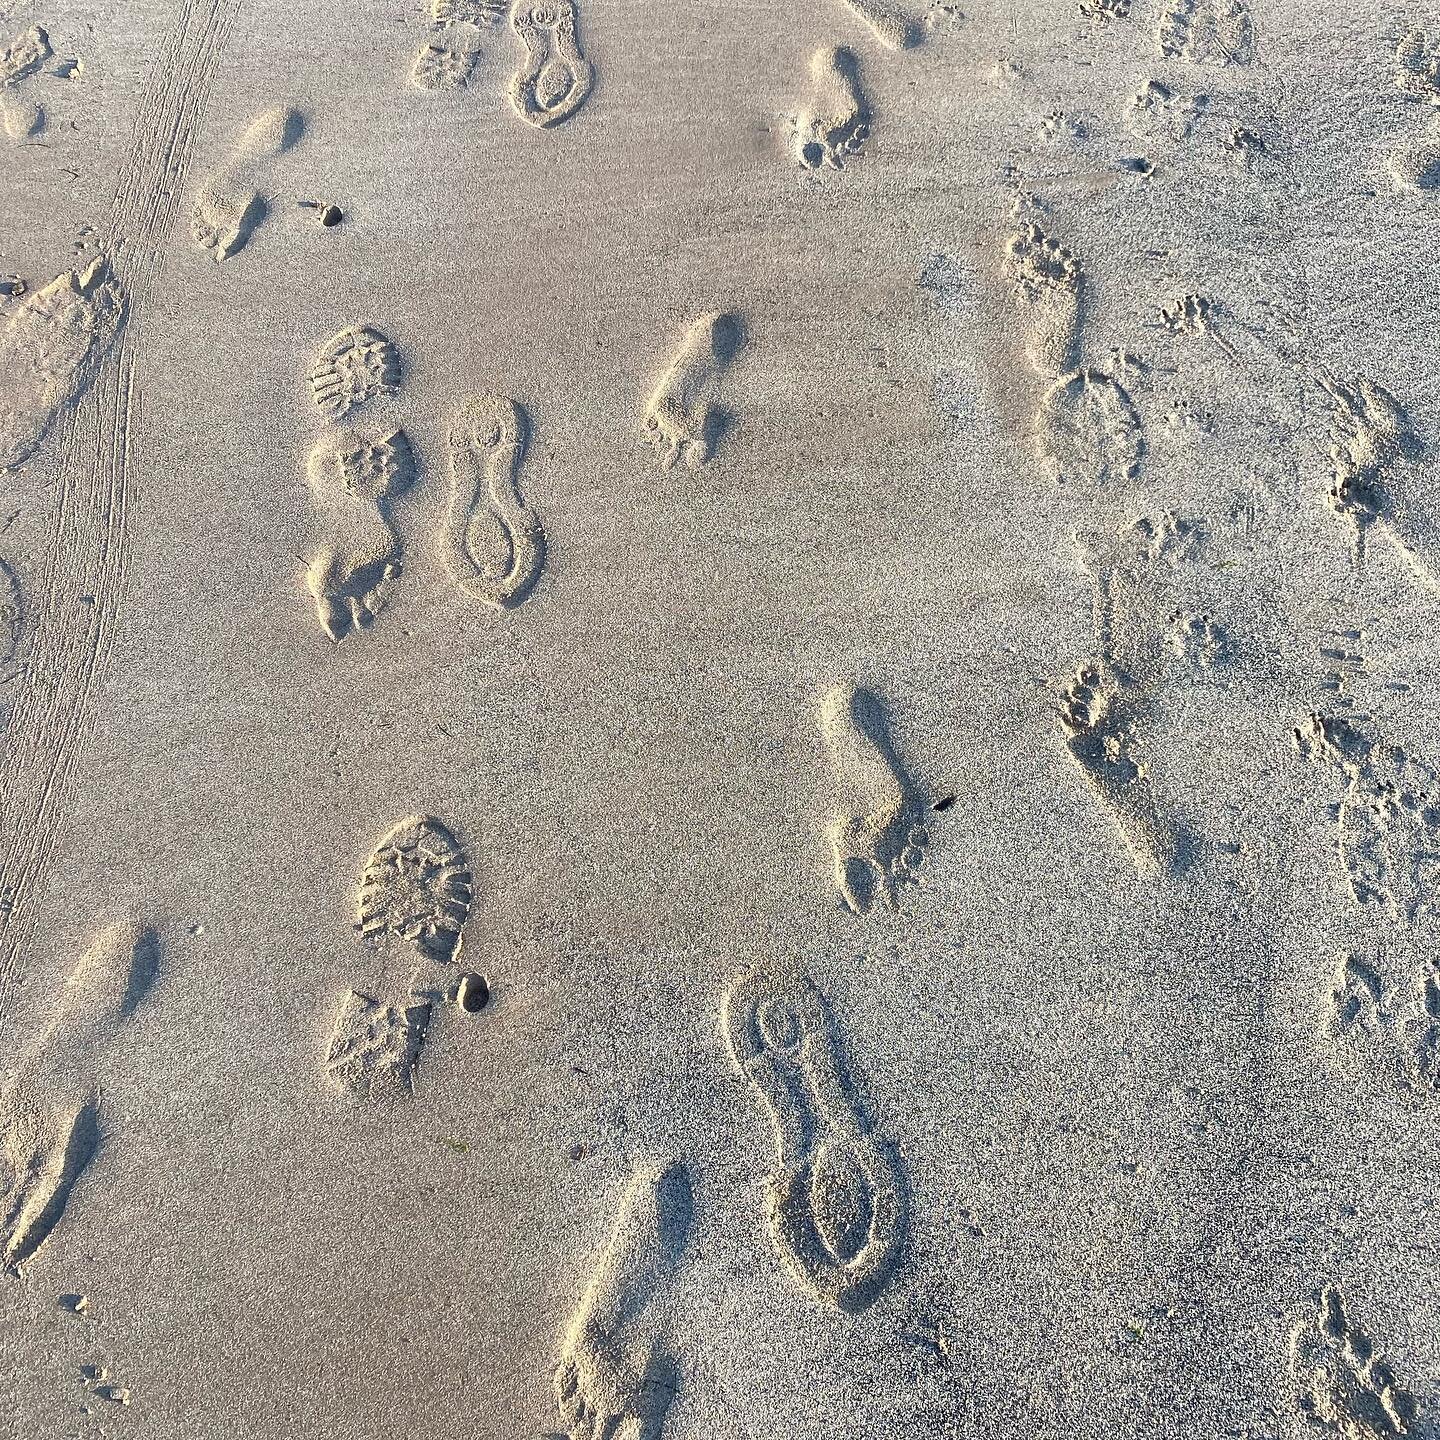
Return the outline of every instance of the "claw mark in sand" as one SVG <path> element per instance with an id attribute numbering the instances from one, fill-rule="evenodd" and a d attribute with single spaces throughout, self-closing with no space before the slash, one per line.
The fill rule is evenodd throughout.
<path id="1" fill-rule="evenodd" d="M 159 952 L 153 932 L 127 922 L 104 931 L 83 955 L 63 987 L 50 1022 L 18 1064 L 13 1082 L 0 1098 L 0 1231 L 6 1263 L 13 1271 L 31 1259 L 61 1220 L 74 1185 L 102 1143 L 102 1093 L 97 1070 L 154 980 Z"/>
<path id="2" fill-rule="evenodd" d="M 381 839 L 364 868 L 358 897 L 356 930 L 367 943 L 378 944 L 387 936 L 395 936 L 413 945 L 421 955 L 440 961 L 453 961 L 461 951 L 463 927 L 473 900 L 473 876 L 463 848 L 444 824 L 432 817 L 412 816 L 398 824 Z"/>
<path id="3" fill-rule="evenodd" d="M 195 242 L 220 262 L 240 250 L 267 213 L 267 203 L 262 190 L 263 175 L 270 162 L 293 147 L 303 133 L 304 119 L 298 111 L 281 106 L 261 112 L 253 119 L 234 148 L 226 164 L 206 179 L 198 189 L 192 213 L 191 230 Z"/>
<path id="4" fill-rule="evenodd" d="M 807 977 L 751 974 L 736 981 L 726 995 L 722 1024 L 737 1071 L 752 1084 L 769 1112 L 776 1133 L 778 1171 L 769 1181 L 766 1210 L 773 1242 L 789 1269 L 816 1298 L 851 1314 L 866 1308 L 893 1276 L 906 1235 L 904 1186 L 896 1161 L 874 1138 L 846 1089 L 831 1014 L 821 993 Z"/>
<path id="5" fill-rule="evenodd" d="M 832 852 L 835 884 L 849 909 L 858 916 L 869 913 L 879 903 L 888 910 L 898 909 L 897 886 L 915 878 L 930 836 L 920 821 L 921 807 L 887 738 L 884 709 L 877 697 L 843 682 L 827 692 L 820 706 L 820 730 L 829 754 L 836 789 L 835 811 L 825 830 Z"/>
<path id="6" fill-rule="evenodd" d="M 14 470 L 32 454 L 60 411 L 74 403 L 90 383 L 119 330 L 125 315 L 125 299 L 103 256 L 79 271 L 70 271 L 25 298 L 9 316 L 0 339 L 0 471 Z"/>
<path id="7" fill-rule="evenodd" d="M 1031 222 L 1017 229 L 1007 241 L 1005 270 L 1031 317 L 1026 343 L 1026 354 L 1036 374 L 1054 382 L 1074 369 L 1078 356 L 1083 275 L 1072 253 Z"/>
<path id="8" fill-rule="evenodd" d="M 640 1166 L 633 1174 L 618 1205 L 607 1246 L 598 1258 L 581 1299 L 565 1331 L 553 1384 L 559 1409 L 570 1440 L 659 1440 L 670 1402 L 679 1387 L 674 1363 L 644 1326 L 649 1305 L 672 1277 L 687 1243 L 694 1210 L 688 1174 L 681 1162 Z"/>
<path id="9" fill-rule="evenodd" d="M 900 50 L 912 48 L 920 44 L 923 37 L 923 28 L 889 0 L 843 0 L 847 7 L 865 23 L 882 43 L 891 49 Z"/>
<path id="10" fill-rule="evenodd" d="M 810 64 L 810 88 L 804 107 L 796 117 L 796 140 L 798 159 L 805 168 L 814 169 L 824 166 L 841 169 L 846 159 L 859 154 L 870 131 L 870 111 L 860 87 L 857 61 L 852 52 L 843 48 L 820 48 L 813 53 Z"/>
<path id="11" fill-rule="evenodd" d="M 451 496 L 448 513 L 440 532 L 440 555 L 455 584 L 475 598 L 500 609 L 515 607 L 526 598 L 539 575 L 544 559 L 544 535 L 537 515 L 520 497 L 516 480 L 527 447 L 528 427 L 523 413 L 513 401 L 491 397 L 471 397 L 452 416 L 449 437 Z"/>
<path id="12" fill-rule="evenodd" d="M 329 419 L 339 419 L 374 396 L 394 394 L 400 382 L 400 362 L 392 342 L 378 330 L 363 325 L 344 328 L 321 348 L 307 377 L 316 406 Z"/>
<path id="13" fill-rule="evenodd" d="M 1320 1294 L 1317 1315 L 1296 1327 L 1291 1337 L 1290 1364 L 1298 1408 L 1314 1429 L 1350 1440 L 1389 1440 L 1409 1434 L 1417 1419 L 1418 1409 L 1414 1397 L 1397 1383 L 1389 1366 L 1380 1358 L 1370 1337 L 1349 1321 L 1340 1292 L 1335 1286 L 1327 1286 Z"/>
<path id="14" fill-rule="evenodd" d="M 644 431 L 658 451 L 662 470 L 669 470 L 683 454 L 692 469 L 699 469 L 712 455 L 724 417 L 714 403 L 716 384 L 737 353 L 743 338 L 739 320 L 731 315 L 712 313 L 701 316 L 689 326 L 678 350 L 647 401 L 643 416 Z"/>
<path id="15" fill-rule="evenodd" d="M 594 68 L 584 56 L 578 43 L 575 0 L 516 0 L 511 13 L 511 25 L 524 50 L 524 57 L 511 82 L 511 105 L 519 116 L 534 126 L 546 128 L 559 124 L 573 115 L 590 93 L 594 78 Z"/>
<path id="16" fill-rule="evenodd" d="M 311 450 L 306 469 L 307 480 L 324 525 L 323 541 L 308 565 L 306 580 L 324 631 L 337 643 L 353 630 L 367 629 L 383 608 L 391 583 L 401 573 L 400 542 L 388 516 L 388 501 L 412 485 L 415 473 L 411 444 L 402 429 L 393 427 L 356 430 L 339 430 L 322 437 Z"/>

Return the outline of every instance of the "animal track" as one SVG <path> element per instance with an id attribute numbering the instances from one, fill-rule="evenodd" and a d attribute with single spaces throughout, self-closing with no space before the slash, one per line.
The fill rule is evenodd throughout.
<path id="1" fill-rule="evenodd" d="M 1388 156 L 1387 164 L 1396 188 L 1422 193 L 1440 190 L 1440 126 L 1433 119 L 1425 135 L 1402 144 Z"/>
<path id="2" fill-rule="evenodd" d="M 513 401 L 486 396 L 469 398 L 453 413 L 449 435 L 451 496 L 448 513 L 440 533 L 440 554 L 455 584 L 473 597 L 502 610 L 516 606 L 526 598 L 538 578 L 544 559 L 544 535 L 537 515 L 521 498 L 516 480 L 527 449 L 528 427 L 523 413 Z"/>
<path id="3" fill-rule="evenodd" d="M 843 0 L 849 9 L 863 21 L 883 44 L 892 49 L 901 50 L 917 46 L 923 38 L 923 28 L 889 0 Z"/>
<path id="4" fill-rule="evenodd" d="M 1097 662 L 1086 662 L 1061 695 L 1060 720 L 1070 754 L 1097 797 L 1109 811 L 1140 873 L 1150 875 L 1170 873 L 1180 867 L 1180 838 L 1174 826 L 1160 817 L 1134 730 L 1134 702 L 1131 690 Z"/>
<path id="5" fill-rule="evenodd" d="M 1410 1433 L 1419 1412 L 1413 1397 L 1397 1383 L 1388 1365 L 1380 1359 L 1370 1338 L 1348 1320 L 1339 1290 L 1333 1284 L 1320 1292 L 1317 1316 L 1297 1326 L 1291 1337 L 1290 1365 L 1300 1411 L 1314 1428 L 1352 1440 L 1387 1440 Z"/>
<path id="6" fill-rule="evenodd" d="M 1347 719 L 1313 714 L 1294 732 L 1297 749 L 1304 757 L 1335 767 L 1345 783 L 1344 793 L 1335 813 L 1338 851 L 1356 902 L 1378 904 L 1394 917 L 1413 923 L 1419 911 L 1429 906 L 1435 880 L 1440 873 L 1440 779 L 1429 766 L 1413 759 L 1399 748 L 1372 741 Z"/>
<path id="7" fill-rule="evenodd" d="M 448 829 L 433 817 L 412 816 L 392 828 L 378 844 L 363 871 L 358 898 L 356 930 L 367 943 L 378 944 L 391 935 L 413 944 L 421 955 L 443 962 L 453 961 L 460 954 L 463 927 L 473 900 L 473 876 L 463 849 Z"/>
<path id="8" fill-rule="evenodd" d="M 813 52 L 810 63 L 810 90 L 804 107 L 796 117 L 797 158 L 806 169 L 825 167 L 842 168 L 846 159 L 859 154 L 870 131 L 870 110 L 861 90 L 856 57 L 846 48 L 821 48 Z"/>
<path id="9" fill-rule="evenodd" d="M 158 963 L 158 946 L 152 933 L 128 922 L 103 931 L 84 954 L 64 984 L 47 1027 L 18 1062 L 11 1085 L 0 1095 L 0 1231 L 6 1264 L 14 1271 L 32 1258 L 62 1218 L 75 1184 L 98 1150 L 102 1140 L 103 1105 L 97 1067 L 115 1047 L 127 1022 L 152 984 Z"/>
<path id="10" fill-rule="evenodd" d="M 0 336 L 0 471 L 14 470 L 32 454 L 60 411 L 73 404 L 92 381 L 125 318 L 125 298 L 102 255 L 82 270 L 68 271 L 38 291 L 26 295 L 10 313 Z"/>
<path id="11" fill-rule="evenodd" d="M 827 749 L 836 786 L 836 809 L 825 830 L 832 852 L 835 883 L 848 908 L 857 915 L 869 914 L 878 902 L 889 911 L 898 908 L 897 886 L 915 878 L 930 836 L 920 822 L 922 811 L 886 735 L 884 710 L 877 698 L 844 682 L 830 689 L 820 706 L 820 729 Z"/>
<path id="12" fill-rule="evenodd" d="M 407 1003 L 396 1007 L 351 990 L 340 1001 L 325 1062 L 326 1072 L 334 1085 L 357 1099 L 381 1100 L 413 1094 L 413 1075 L 427 1033 L 432 1007 L 429 1000 L 412 995 Z"/>
<path id="13" fill-rule="evenodd" d="M 1331 506 L 1355 527 L 1358 547 L 1362 548 L 1366 528 L 1380 520 L 1393 517 L 1396 511 L 1386 485 L 1401 459 L 1418 459 L 1422 448 L 1398 402 L 1384 389 L 1361 376 L 1348 384 L 1322 375 L 1320 382 L 1331 401 L 1329 453 L 1335 482 L 1328 496 Z"/>
<path id="14" fill-rule="evenodd" d="M 1440 37 L 1433 37 L 1420 27 L 1413 27 L 1402 34 L 1397 45 L 1395 80 L 1400 89 L 1433 105 L 1440 105 Z"/>
<path id="15" fill-rule="evenodd" d="M 299 112 L 282 106 L 262 111 L 249 124 L 223 167 L 203 182 L 196 195 L 191 222 L 192 235 L 199 246 L 212 252 L 214 260 L 221 261 L 241 250 L 267 213 L 267 203 L 261 187 L 263 174 L 271 162 L 293 147 L 303 132 L 305 122 Z"/>
<path id="16" fill-rule="evenodd" d="M 1364 1062 L 1381 1061 L 1404 1087 L 1434 1097 L 1440 1090 L 1440 974 L 1431 960 L 1425 960 L 1414 974 L 1406 976 L 1403 988 L 1383 979 L 1378 961 L 1368 961 L 1352 955 L 1341 959 L 1331 995 L 1327 1030 L 1330 1038 Z"/>
<path id="17" fill-rule="evenodd" d="M 658 1440 L 670 1402 L 678 1388 L 678 1376 L 671 1360 L 645 1330 L 646 1313 L 652 1301 L 671 1278 L 686 1248 L 693 1209 L 688 1173 L 680 1162 L 641 1166 L 632 1174 L 617 1208 L 608 1243 L 597 1260 L 582 1297 L 566 1329 L 554 1381 L 558 1407 L 571 1440 Z"/>
<path id="18" fill-rule="evenodd" d="M 906 1235 L 905 1197 L 901 1172 L 886 1148 L 877 1143 L 846 1090 L 830 1011 L 816 985 L 803 976 L 749 975 L 732 984 L 724 1001 L 723 1026 L 734 1064 L 763 1100 L 775 1128 L 778 1168 L 767 1184 L 766 1214 L 772 1240 L 790 1271 L 816 1298 L 851 1314 L 873 1303 L 894 1274 Z"/>
<path id="19" fill-rule="evenodd" d="M 718 313 L 704 314 L 690 325 L 674 357 L 647 401 L 643 417 L 644 430 L 658 452 L 662 470 L 669 470 L 683 454 L 693 470 L 709 460 L 718 441 L 724 417 L 714 403 L 718 381 L 733 359 L 742 341 L 741 325 L 736 317 Z"/>
<path id="20" fill-rule="evenodd" d="M 1158 38 L 1160 54 L 1166 58 L 1175 58 L 1191 63 L 1218 64 L 1246 64 L 1254 57 L 1254 27 L 1247 8 L 1240 0 L 1175 0 L 1162 14 Z"/>
<path id="21" fill-rule="evenodd" d="M 323 542 L 308 565 L 307 584 L 326 634 L 337 643 L 353 630 L 367 629 L 383 608 L 390 585 L 401 570 L 399 539 L 389 519 L 388 502 L 412 485 L 416 472 L 408 437 L 397 426 L 329 431 L 313 446 L 307 462 L 306 476 L 325 530 Z"/>
<path id="22" fill-rule="evenodd" d="M 511 25 L 525 52 L 511 83 L 511 103 L 517 114 L 532 125 L 546 128 L 561 123 L 575 113 L 588 96 L 594 81 L 594 69 L 582 53 L 577 37 L 576 0 L 515 0 L 511 12 Z"/>
<path id="23" fill-rule="evenodd" d="M 342 330 L 321 348 L 308 376 L 315 404 L 327 419 L 338 419 L 375 396 L 396 393 L 400 379 L 400 361 L 393 345 L 381 332 L 366 326 L 351 326 Z"/>
<path id="24" fill-rule="evenodd" d="M 1026 341 L 1026 354 L 1034 371 L 1042 377 L 1054 381 L 1073 370 L 1078 358 L 1082 272 L 1070 251 L 1044 233 L 1037 224 L 1027 223 L 1010 236 L 1007 243 L 1005 268 L 1031 318 Z"/>
<path id="25" fill-rule="evenodd" d="M 1111 377 L 1089 367 L 1059 379 L 1042 400 L 1036 428 L 1036 449 L 1058 483 L 1082 483 L 1094 487 L 1108 487 L 1135 481 L 1146 448 L 1140 417 L 1127 392 Z"/>

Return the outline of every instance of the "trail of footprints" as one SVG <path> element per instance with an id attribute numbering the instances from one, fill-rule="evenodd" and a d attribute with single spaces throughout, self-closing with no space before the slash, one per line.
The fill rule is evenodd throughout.
<path id="1" fill-rule="evenodd" d="M 403 568 L 403 545 L 392 514 L 392 503 L 415 485 L 419 465 L 409 437 L 400 425 L 387 422 L 328 427 L 311 447 L 304 469 L 318 519 L 319 535 L 305 577 L 323 631 L 337 644 L 350 634 L 368 629 L 380 615 Z M 544 534 L 537 514 L 521 497 L 518 478 L 528 444 L 528 423 L 518 403 L 498 397 L 480 396 L 463 400 L 452 414 L 449 437 L 450 501 L 433 546 L 458 589 L 501 611 L 520 605 L 534 586 L 544 562 Z M 320 347 L 306 377 L 314 406 L 324 421 L 340 422 L 359 409 L 390 400 L 402 392 L 402 358 L 388 337 L 368 324 L 344 328 Z"/>
<path id="2" fill-rule="evenodd" d="M 723 1043 L 774 1132 L 775 1165 L 764 1186 L 763 1221 L 783 1270 L 819 1304 L 848 1315 L 870 1306 L 895 1278 L 907 1243 L 907 1182 L 894 1150 L 873 1132 L 846 1077 L 834 1016 L 812 980 L 797 972 L 744 975 L 723 998 Z M 1081 563 L 1094 584 L 1096 649 L 1061 690 L 1060 722 L 1067 749 L 1143 872 L 1170 873 L 1183 863 L 1187 837 L 1154 797 L 1144 754 L 1146 711 L 1169 663 L 1201 673 L 1226 663 L 1228 640 L 1210 616 L 1168 603 L 1167 582 L 1205 540 L 1194 524 L 1164 513 L 1087 538 Z M 322 1070 L 336 1091 L 359 1102 L 409 1097 L 438 1005 L 469 1013 L 485 1005 L 487 983 L 458 966 L 476 883 L 464 846 L 440 820 L 417 814 L 399 822 L 376 845 L 359 877 L 354 932 L 374 976 L 339 996 Z M 415 485 L 421 466 L 405 430 L 383 413 L 404 398 L 406 367 L 397 346 L 373 325 L 351 324 L 317 347 L 305 378 L 319 430 L 304 463 L 320 532 L 305 577 L 323 631 L 336 642 L 375 623 L 401 574 L 404 548 L 391 505 Z M 153 979 L 158 951 L 152 934 L 128 923 L 103 934 L 81 960 L 1 1099 L 5 1262 L 18 1271 L 48 1239 L 104 1135 L 99 1068 Z M 659 1436 L 682 1375 L 661 1324 L 664 1294 L 686 1256 L 693 1208 L 688 1167 L 674 1157 L 638 1164 L 616 1200 L 610 1231 L 559 1342 L 553 1391 L 571 1437 Z M 1006 243 L 1002 269 L 1024 318 L 1024 360 L 1043 386 L 1033 426 L 1036 454 L 1056 480 L 1100 496 L 1125 492 L 1146 456 L 1141 417 L 1120 378 L 1084 357 L 1086 277 L 1073 251 L 1032 216 L 1020 216 Z M 880 699 L 843 681 L 820 699 L 817 724 L 833 793 L 822 831 L 836 894 L 855 916 L 895 909 L 930 845 L 923 802 L 894 751 Z M 544 566 L 545 533 L 520 491 L 530 421 L 514 399 L 473 395 L 454 405 L 447 440 L 450 495 L 431 549 L 462 593 L 502 611 L 524 601 Z M 1300 751 L 1342 777 L 1337 843 L 1356 900 L 1410 920 L 1427 899 L 1440 853 L 1440 784 L 1432 771 L 1339 718 L 1314 716 L 1296 733 Z M 0 470 L 18 467 L 84 389 L 125 318 L 124 295 L 103 258 L 56 280 L 9 310 L 0 337 Z M 594 88 L 573 0 L 434 0 L 430 32 L 414 60 L 413 83 L 430 91 L 469 85 L 487 37 L 507 19 L 518 53 L 508 95 L 517 116 L 543 130 L 574 116 Z M 1331 412 L 1332 508 L 1355 528 L 1357 551 L 1377 526 L 1428 575 L 1439 573 L 1394 495 L 1398 472 L 1421 451 L 1398 401 L 1369 379 L 1320 376 Z M 1418 1409 L 1329 1286 L 1293 1332 L 1290 1358 L 1297 1410 L 1318 1427 L 1362 1440 L 1409 1433 Z M 721 384 L 745 341 L 739 316 L 713 310 L 683 328 L 641 408 L 641 429 L 663 469 L 705 466 L 726 434 Z M 1440 970 L 1431 963 L 1397 984 L 1380 957 L 1345 956 L 1337 963 L 1331 1033 L 1346 1043 L 1383 1036 L 1414 1085 L 1440 1089 Z M 241 251 L 268 213 L 270 169 L 304 133 L 303 117 L 284 107 L 259 113 L 194 198 L 192 236 L 219 262 Z M 804 169 L 839 169 L 862 152 L 873 118 L 852 50 L 818 47 L 794 126 L 795 158 Z M 1156 42 L 1161 58 L 1203 65 L 1246 64 L 1254 55 L 1254 28 L 1240 0 L 1178 0 L 1163 8 Z M 37 27 L 0 50 L 0 116 L 13 137 L 39 128 L 21 84 L 45 72 L 68 74 Z M 1396 49 L 1397 84 L 1417 101 L 1440 106 L 1440 50 L 1416 29 Z M 881 43 L 898 50 L 918 44 L 926 28 L 886 0 L 845 0 Z M 1432 124 L 1389 162 L 1398 185 L 1421 191 L 1440 184 L 1440 148 Z M 1169 87 L 1153 81 L 1133 108 L 1166 126 L 1178 124 Z M 1175 311 L 1174 328 L 1206 332 L 1200 303 Z M 1125 19 L 1126 0 L 1086 1 L 1095 19 Z"/>

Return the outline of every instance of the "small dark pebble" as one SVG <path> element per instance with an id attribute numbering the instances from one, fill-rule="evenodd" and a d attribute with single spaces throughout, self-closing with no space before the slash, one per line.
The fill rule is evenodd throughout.
<path id="1" fill-rule="evenodd" d="M 339 207 L 332 205 L 326 205 L 320 210 L 318 218 L 321 225 L 327 228 L 333 227 L 339 224 L 343 218 L 343 213 Z"/>

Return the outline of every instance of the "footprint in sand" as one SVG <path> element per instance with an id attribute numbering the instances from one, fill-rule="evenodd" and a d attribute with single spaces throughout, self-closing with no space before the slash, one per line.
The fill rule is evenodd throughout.
<path id="1" fill-rule="evenodd" d="M 312 396 L 317 407 L 327 419 L 339 419 L 374 397 L 396 393 L 400 382 L 400 360 L 392 342 L 379 331 L 360 324 L 343 329 L 320 349 L 308 375 Z"/>
<path id="2" fill-rule="evenodd" d="M 511 13 L 511 26 L 526 52 L 511 82 L 511 103 L 517 114 L 532 125 L 547 128 L 560 123 L 572 116 L 588 96 L 594 81 L 594 68 L 581 52 L 577 36 L 577 18 L 574 0 L 516 0 Z"/>
<path id="3" fill-rule="evenodd" d="M 1011 234 L 1006 245 L 1005 270 L 1026 309 L 1029 320 L 1025 354 L 1036 374 L 1054 382 L 1073 371 L 1078 361 L 1083 275 L 1072 253 L 1033 223 L 1027 223 Z"/>
<path id="4" fill-rule="evenodd" d="M 225 165 L 205 180 L 197 193 L 192 213 L 191 230 L 197 245 L 212 252 L 217 263 L 239 251 L 268 212 L 262 188 L 264 173 L 270 162 L 293 147 L 304 130 L 304 119 L 298 111 L 283 106 L 262 111 L 251 121 Z"/>
<path id="5" fill-rule="evenodd" d="M 1397 188 L 1423 194 L 1440 191 L 1440 120 L 1432 119 L 1423 134 L 1400 145 L 1387 157 L 1387 166 Z"/>
<path id="6" fill-rule="evenodd" d="M 1314 1431 L 1343 1436 L 1345 1440 L 1389 1440 L 1410 1434 L 1419 1414 L 1414 1397 L 1397 1383 L 1388 1365 L 1380 1358 L 1370 1337 L 1348 1320 L 1340 1291 L 1329 1285 L 1320 1294 L 1317 1315 L 1297 1327 L 1291 1337 L 1290 1362 L 1298 1409 Z"/>
<path id="7" fill-rule="evenodd" d="M 500 609 L 515 607 L 526 598 L 539 575 L 544 560 L 544 535 L 537 515 L 519 496 L 517 477 L 526 452 L 528 429 L 524 414 L 513 401 L 491 397 L 473 397 L 460 404 L 452 418 L 449 435 L 452 498 L 438 539 L 441 558 L 456 585 L 473 597 Z"/>
<path id="8" fill-rule="evenodd" d="M 826 166 L 841 169 L 846 159 L 859 154 L 870 131 L 870 111 L 860 87 L 857 61 L 852 52 L 843 48 L 820 48 L 813 53 L 810 63 L 810 88 L 804 107 L 796 116 L 796 144 L 799 163 L 810 170 Z"/>
<path id="9" fill-rule="evenodd" d="M 337 643 L 353 630 L 367 629 L 383 608 L 390 586 L 401 570 L 400 541 L 389 518 L 388 502 L 412 485 L 416 472 L 408 436 L 396 426 L 337 430 L 326 434 L 311 449 L 305 474 L 322 521 L 324 536 L 308 567 L 306 581 L 324 631 Z"/>
<path id="10" fill-rule="evenodd" d="M 889 48 L 898 50 L 912 48 L 920 44 L 924 34 L 922 26 L 887 0 L 845 0 L 847 7 L 869 26 L 878 39 Z"/>
<path id="11" fill-rule="evenodd" d="M 413 1094 L 413 1077 L 428 1030 L 433 1004 L 426 994 L 413 994 L 404 1002 L 395 1006 L 351 989 L 340 1001 L 325 1059 L 325 1071 L 335 1088 L 352 1100 L 382 1101 Z"/>
<path id="12" fill-rule="evenodd" d="M 673 1275 L 686 1246 L 693 1210 L 689 1176 L 681 1162 L 671 1162 L 637 1168 L 620 1200 L 607 1246 L 596 1262 L 583 1295 L 565 1331 L 554 1382 L 559 1411 L 572 1440 L 658 1440 L 668 1406 L 679 1385 L 676 1367 L 642 1326 L 648 1306 Z"/>
<path id="13" fill-rule="evenodd" d="M 1037 416 L 1035 438 L 1037 452 L 1056 482 L 1102 489 L 1127 485 L 1138 477 L 1146 446 L 1140 417 L 1128 393 L 1112 377 L 1089 367 L 1060 378 L 1046 393 Z"/>
<path id="14" fill-rule="evenodd" d="M 834 880 L 848 908 L 857 915 L 867 914 L 879 903 L 891 911 L 898 908 L 897 885 L 915 879 L 929 835 L 920 821 L 922 810 L 886 735 L 884 709 L 877 698 L 848 684 L 838 684 L 827 693 L 820 706 L 820 728 L 830 759 L 835 785 L 836 808 L 825 832 L 833 853 Z"/>
<path id="15" fill-rule="evenodd" d="M 807 977 L 753 974 L 736 981 L 725 996 L 723 1019 L 724 1032 L 736 1067 L 760 1095 L 774 1123 L 779 1167 L 768 1183 L 767 1219 L 775 1246 L 792 1273 L 819 1299 L 851 1314 L 865 1308 L 880 1294 L 894 1273 L 905 1238 L 906 1224 L 903 1181 L 894 1159 L 872 1136 L 846 1090 L 830 1013 L 821 993 Z"/>
<path id="16" fill-rule="evenodd" d="M 709 460 L 717 443 L 724 418 L 714 402 L 717 383 L 741 346 L 743 335 L 739 319 L 731 315 L 711 312 L 693 321 L 663 376 L 647 400 L 643 415 L 643 429 L 658 451 L 662 470 L 669 470 L 682 455 L 694 470 Z"/>
<path id="17" fill-rule="evenodd" d="M 493 28 L 504 15 L 507 0 L 433 0 L 431 8 L 431 36 L 419 47 L 412 69 L 412 81 L 418 88 L 435 91 L 458 89 L 470 83 L 478 58 L 482 29 Z"/>
<path id="18" fill-rule="evenodd" d="M 1139 871 L 1146 875 L 1168 874 L 1178 869 L 1182 861 L 1181 838 L 1174 825 L 1160 817 L 1134 730 L 1135 718 L 1127 687 L 1100 662 L 1086 662 L 1061 694 L 1060 719 L 1069 752 L 1101 803 L 1107 808 Z"/>
<path id="19" fill-rule="evenodd" d="M 463 928 L 473 901 L 473 875 L 463 848 L 446 826 L 431 816 L 412 816 L 392 828 L 377 845 L 363 871 L 358 898 L 355 930 L 367 943 L 378 944 L 391 935 L 411 944 L 423 956 L 444 962 L 453 961 L 461 951 Z"/>
<path id="20" fill-rule="evenodd" d="M 38 103 L 28 98 L 29 83 L 41 73 L 67 77 L 78 71 L 78 60 L 55 56 L 47 31 L 37 26 L 18 34 L 0 49 L 0 125 L 11 140 L 19 142 L 38 134 L 45 124 L 44 111 Z"/>
<path id="21" fill-rule="evenodd" d="M 96 1066 L 112 1048 L 154 979 L 159 951 L 153 933 L 126 922 L 104 931 L 86 951 L 66 981 L 48 1026 L 18 1063 L 11 1085 L 0 1097 L 0 1233 L 6 1263 L 13 1271 L 30 1260 L 61 1220 L 74 1185 L 101 1144 L 102 1095 Z"/>
<path id="22" fill-rule="evenodd" d="M 25 298 L 10 314 L 0 335 L 0 471 L 14 470 L 31 455 L 60 411 L 73 403 L 91 382 L 125 318 L 125 299 L 103 256 L 81 270 L 68 272 Z"/>

